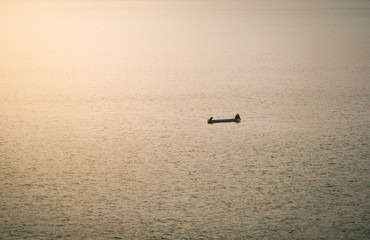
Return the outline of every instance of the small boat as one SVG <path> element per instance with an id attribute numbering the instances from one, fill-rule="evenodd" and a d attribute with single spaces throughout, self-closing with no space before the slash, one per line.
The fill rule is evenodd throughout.
<path id="1" fill-rule="evenodd" d="M 209 120 L 208 118 L 208 124 L 218 123 L 229 122 L 234 122 L 238 123 L 242 120 L 240 119 L 235 118 L 231 119 L 213 119 L 212 116 Z"/>

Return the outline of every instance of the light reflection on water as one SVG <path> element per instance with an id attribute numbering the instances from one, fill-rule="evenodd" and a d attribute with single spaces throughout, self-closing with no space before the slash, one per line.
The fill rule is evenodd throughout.
<path id="1" fill-rule="evenodd" d="M 0 183 L 1 191 L 0 238 L 9 239 L 30 238 L 147 239 L 166 238 L 173 239 L 304 238 L 359 239 L 368 236 L 369 184 L 368 180 L 369 136 L 368 32 L 368 10 L 355 3 L 330 8 L 330 1 L 319 9 L 302 4 L 286 9 L 254 2 L 215 3 L 177 2 L 86 2 L 43 3 L 2 2 L 0 27 L 4 33 L 4 42 L 0 47 L 0 79 L 2 88 L 0 98 Z M 207 117 L 230 118 L 238 112 L 244 120 L 240 123 L 207 125 Z"/>

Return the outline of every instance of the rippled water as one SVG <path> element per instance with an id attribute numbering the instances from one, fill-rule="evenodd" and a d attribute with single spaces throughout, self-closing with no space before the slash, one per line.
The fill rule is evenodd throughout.
<path id="1" fill-rule="evenodd" d="M 0 239 L 302 239 L 365 239 L 370 237 L 369 143 L 370 115 L 369 55 L 370 4 L 364 1 L 275 1 L 85 1 L 46 2 L 0 1 L 0 206 Z M 243 122 L 207 125 L 207 118 L 232 118 L 238 111 Z"/>

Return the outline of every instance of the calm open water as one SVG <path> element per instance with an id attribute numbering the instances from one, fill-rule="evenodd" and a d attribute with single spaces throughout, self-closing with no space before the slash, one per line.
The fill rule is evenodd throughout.
<path id="1" fill-rule="evenodd" d="M 370 145 L 370 74 L 369 65 L 370 3 L 365 1 L 213 1 L 0 1 L 0 239 L 337 239 L 370 239 Z M 243 119 L 241 123 L 207 124 L 207 118 L 231 118 L 238 112 Z"/>

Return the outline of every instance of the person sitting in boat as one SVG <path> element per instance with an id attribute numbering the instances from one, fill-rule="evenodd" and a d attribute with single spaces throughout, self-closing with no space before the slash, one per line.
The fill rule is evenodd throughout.
<path id="1" fill-rule="evenodd" d="M 208 123 L 212 123 L 211 122 L 213 118 L 214 117 L 210 117 L 208 120 Z"/>
<path id="2" fill-rule="evenodd" d="M 240 115 L 238 113 L 235 115 L 235 119 L 240 120 L 241 120 Z"/>

